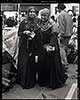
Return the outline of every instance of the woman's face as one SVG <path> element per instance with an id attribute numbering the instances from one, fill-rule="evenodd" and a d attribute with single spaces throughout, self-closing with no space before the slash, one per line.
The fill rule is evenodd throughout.
<path id="1" fill-rule="evenodd" d="M 35 9 L 31 9 L 29 13 L 29 17 L 34 18 L 36 16 L 36 12 Z"/>
<path id="2" fill-rule="evenodd" d="M 46 21 L 49 19 L 49 15 L 47 14 L 41 14 L 41 20 L 45 22 Z"/>

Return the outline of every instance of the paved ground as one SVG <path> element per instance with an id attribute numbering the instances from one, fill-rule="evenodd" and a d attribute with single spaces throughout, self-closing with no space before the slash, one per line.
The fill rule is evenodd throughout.
<path id="1" fill-rule="evenodd" d="M 71 99 L 77 99 L 78 98 L 77 95 L 77 78 L 76 80 L 77 72 L 76 74 L 77 65 L 75 64 L 76 65 L 71 64 L 67 67 L 69 67 L 68 72 L 67 72 L 69 77 L 67 81 L 66 82 L 65 86 L 61 88 L 53 90 L 43 87 L 39 87 L 36 83 L 36 86 L 34 88 L 30 89 L 23 89 L 18 85 L 17 84 L 11 89 L 7 92 L 2 94 L 2 99 L 42 99 L 44 98 L 49 99 L 47 98 L 52 99 L 59 99 L 57 100 L 61 99 L 65 99 L 63 98 L 68 99 L 68 98 Z"/>

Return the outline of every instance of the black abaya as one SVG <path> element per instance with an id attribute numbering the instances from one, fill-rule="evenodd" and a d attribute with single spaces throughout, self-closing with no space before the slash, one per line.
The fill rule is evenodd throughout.
<path id="1" fill-rule="evenodd" d="M 28 36 L 25 34 L 23 34 L 23 31 L 28 30 L 29 30 L 29 26 L 27 25 L 27 21 L 23 20 L 25 21 L 22 21 L 19 27 L 18 35 L 20 36 L 19 44 L 19 48 L 18 61 L 17 73 L 18 73 L 17 83 L 21 85 L 23 89 L 24 88 L 30 88 L 34 87 L 34 86 L 36 82 L 36 72 L 35 59 L 35 55 L 38 55 L 40 45 L 39 47 L 39 34 L 37 33 L 32 40 L 28 40 Z M 36 33 L 37 30 L 33 31 Z"/>
<path id="2" fill-rule="evenodd" d="M 39 80 L 38 78 L 40 86 L 50 86 L 48 87 L 55 89 L 53 88 L 57 88 L 63 85 L 67 78 L 67 76 L 64 71 L 64 68 L 61 62 L 60 52 L 58 42 L 57 35 L 59 35 L 55 32 L 53 32 L 53 28 L 51 26 L 49 29 L 45 31 L 39 30 L 39 31 L 41 35 L 41 40 L 42 46 L 44 50 L 43 51 L 43 60 L 41 64 L 42 68 L 41 66 L 41 71 L 39 71 Z M 43 47 L 46 45 L 50 45 L 55 47 L 55 51 L 53 51 L 47 52 L 45 48 Z"/>

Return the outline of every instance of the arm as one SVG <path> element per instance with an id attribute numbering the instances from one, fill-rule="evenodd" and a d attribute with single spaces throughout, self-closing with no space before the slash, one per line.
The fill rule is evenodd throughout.
<path id="1" fill-rule="evenodd" d="M 54 32 L 54 27 L 52 25 L 50 33 L 50 39 L 49 43 L 43 45 L 44 47 L 44 49 L 45 47 L 47 51 L 54 51 L 56 46 L 57 40 L 57 32 Z"/>
<path id="2" fill-rule="evenodd" d="M 24 34 L 23 33 L 26 29 L 24 21 L 22 21 L 19 26 L 18 35 L 19 36 L 23 36 Z"/>
<path id="3" fill-rule="evenodd" d="M 65 31 L 64 27 L 65 23 L 64 25 L 64 20 L 63 16 L 59 16 L 58 18 L 59 28 L 59 33 L 61 33 L 61 35 L 64 34 L 64 29 Z"/>
<path id="4" fill-rule="evenodd" d="M 52 26 L 51 38 L 51 40 L 49 44 L 53 47 L 55 47 L 55 50 L 59 49 L 58 48 L 58 33 L 56 32 L 54 32 L 54 28 Z"/>

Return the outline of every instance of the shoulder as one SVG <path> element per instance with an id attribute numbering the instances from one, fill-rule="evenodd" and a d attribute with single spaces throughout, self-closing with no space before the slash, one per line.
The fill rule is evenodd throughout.
<path id="1" fill-rule="evenodd" d="M 23 25 L 27 24 L 28 21 L 24 19 L 24 20 L 20 22 L 20 26 L 25 26 Z"/>
<path id="2" fill-rule="evenodd" d="M 28 22 L 27 18 L 26 20 L 25 18 L 22 22 L 22 23 L 27 24 Z"/>
<path id="3" fill-rule="evenodd" d="M 38 21 L 41 19 L 37 17 L 35 19 Z"/>
<path id="4" fill-rule="evenodd" d="M 37 17 L 36 16 L 35 21 L 36 23 L 40 23 L 41 19 Z"/>
<path id="5" fill-rule="evenodd" d="M 68 15 L 68 13 L 67 12 L 63 10 L 64 11 L 61 11 L 58 17 L 63 17 L 64 15 Z"/>

